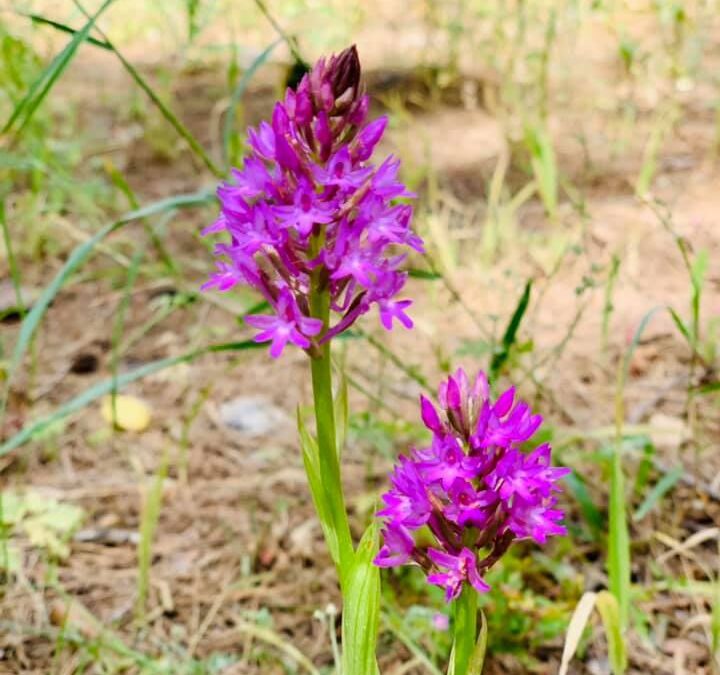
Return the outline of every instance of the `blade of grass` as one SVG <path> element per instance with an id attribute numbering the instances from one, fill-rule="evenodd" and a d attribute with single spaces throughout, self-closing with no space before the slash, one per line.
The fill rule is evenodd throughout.
<path id="1" fill-rule="evenodd" d="M 223 158 L 227 168 L 231 160 L 229 152 L 232 134 L 233 134 L 236 111 L 238 105 L 248 85 L 256 72 L 267 60 L 272 52 L 284 39 L 280 38 L 272 43 L 256 57 L 240 78 L 232 93 L 224 121 L 222 138 Z"/>
<path id="2" fill-rule="evenodd" d="M 62 51 L 58 54 L 35 82 L 31 86 L 27 93 L 15 107 L 8 120 L 0 133 L 4 135 L 10 131 L 16 121 L 21 120 L 15 132 L 16 139 L 30 120 L 53 86 L 65 70 L 75 55 L 81 43 L 86 40 L 96 21 L 114 0 L 105 0 L 99 9 L 92 15 L 86 14 L 88 21 L 80 31 L 76 32 L 71 40 Z"/>
<path id="3" fill-rule="evenodd" d="M 613 254 L 607 280 L 605 287 L 605 291 L 602 318 L 602 340 L 601 347 L 604 353 L 607 349 L 609 330 L 609 325 L 611 316 L 614 309 L 613 302 L 613 294 L 615 283 L 617 279 L 621 262 L 620 258 L 617 254 Z"/>
<path id="4" fill-rule="evenodd" d="M 78 32 L 77 30 L 60 22 L 46 18 L 40 15 L 31 13 L 19 12 L 21 15 L 26 17 L 36 24 L 46 25 L 54 28 L 62 32 L 74 35 Z M 88 35 L 85 39 L 87 43 L 106 50 L 111 50 L 111 47 L 105 42 Z"/>
<path id="5" fill-rule="evenodd" d="M 287 45 L 296 62 L 308 69 L 310 68 L 307 63 L 303 58 L 299 51 L 297 40 L 293 37 L 287 34 L 269 10 L 264 0 L 255 0 L 256 5 L 273 27 L 277 33 Z"/>
<path id="6" fill-rule="evenodd" d="M 119 348 L 124 329 L 125 320 L 131 297 L 132 291 L 138 276 L 141 262 L 143 258 L 143 249 L 138 249 L 134 255 L 129 268 L 124 291 L 116 315 L 111 338 L 111 373 L 113 380 L 117 381 L 118 365 L 120 360 Z M 113 386 L 111 394 L 112 428 L 116 428 L 116 421 L 117 417 L 116 412 L 117 387 Z"/>
<path id="7" fill-rule="evenodd" d="M 0 199 L 0 225 L 3 231 L 3 236 L 11 277 L 16 298 L 17 307 L 21 318 L 24 318 L 26 310 L 22 297 L 21 288 L 21 274 L 15 258 L 10 235 L 5 215 L 5 204 L 4 200 Z"/>
<path id="8" fill-rule="evenodd" d="M 146 613 L 146 605 L 150 579 L 150 571 L 152 560 L 152 545 L 160 514 L 162 502 L 163 486 L 168 471 L 168 456 L 166 451 L 150 488 L 145 496 L 141 510 L 140 531 L 140 536 L 137 547 L 138 569 L 136 608 L 136 619 L 140 624 L 144 621 Z"/>
<path id="9" fill-rule="evenodd" d="M 645 314 L 636 331 L 624 358 L 619 362 L 615 400 L 615 440 L 611 464 L 611 480 L 610 491 L 608 557 L 607 564 L 610 590 L 617 603 L 619 620 L 623 630 L 627 628 L 629 615 L 631 584 L 631 553 L 626 508 L 625 479 L 622 463 L 622 451 L 623 429 L 625 415 L 624 404 L 624 391 L 629 371 L 630 362 L 641 337 L 650 320 L 661 307 L 655 307 Z"/>
<path id="10" fill-rule="evenodd" d="M 2 426 L 7 400 L 11 384 L 15 374 L 46 310 L 74 271 L 88 258 L 97 244 L 110 234 L 130 222 L 171 209 L 197 206 L 213 202 L 213 194 L 206 192 L 198 192 L 163 199 L 121 216 L 118 220 L 103 227 L 86 241 L 76 247 L 50 284 L 45 288 L 23 321 L 7 372 L 7 376 L 0 406 L 0 429 Z"/>
<path id="11" fill-rule="evenodd" d="M 404 627 L 400 617 L 395 609 L 391 611 L 385 610 L 382 614 L 382 620 L 384 627 L 400 640 L 415 658 L 417 662 L 423 666 L 431 675 L 442 675 L 442 673 L 418 644 L 414 641 L 412 637 Z"/>
<path id="12" fill-rule="evenodd" d="M 195 154 L 218 179 L 224 175 L 223 170 L 213 162 L 202 146 L 187 128 L 175 115 L 134 67 L 118 50 L 103 31 L 98 28 L 98 32 L 115 54 L 135 82 L 148 96 L 164 117 L 184 140 Z M 87 12 L 78 0 L 73 0 L 74 4 L 88 17 Z"/>
<path id="13" fill-rule="evenodd" d="M 500 350 L 493 355 L 489 368 L 490 374 L 490 379 L 494 381 L 503 366 L 509 357 L 511 349 L 516 340 L 518 330 L 529 303 L 532 285 L 532 280 L 528 280 L 511 318 L 508 324 L 502 339 Z"/>
<path id="14" fill-rule="evenodd" d="M 664 475 L 653 487 L 649 492 L 644 500 L 633 515 L 633 520 L 638 521 L 644 518 L 666 494 L 667 492 L 671 490 L 684 474 L 684 469 L 681 467 L 677 467 Z"/>
<path id="15" fill-rule="evenodd" d="M 261 348 L 265 346 L 250 340 L 238 342 L 226 343 L 195 349 L 178 356 L 156 360 L 115 378 L 108 378 L 89 388 L 59 407 L 52 413 L 30 423 L 0 445 L 0 457 L 19 447 L 27 442 L 34 436 L 60 420 L 80 410 L 92 402 L 109 393 L 115 388 L 119 391 L 130 383 L 138 380 L 178 364 L 192 361 L 205 354 L 228 351 L 241 351 Z"/>

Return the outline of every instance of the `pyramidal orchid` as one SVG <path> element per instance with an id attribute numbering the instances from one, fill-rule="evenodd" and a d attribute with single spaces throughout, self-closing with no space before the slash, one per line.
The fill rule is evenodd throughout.
<path id="1" fill-rule="evenodd" d="M 544 443 L 529 453 L 521 452 L 519 445 L 530 439 L 542 422 L 542 416 L 532 414 L 527 403 L 517 401 L 513 387 L 493 402 L 484 373 L 480 372 L 472 383 L 462 369 L 441 384 L 439 393 L 440 413 L 426 397 L 421 397 L 421 414 L 424 424 L 433 434 L 430 447 L 412 450 L 410 457 L 402 456 L 390 477 L 392 487 L 382 497 L 384 505 L 377 514 L 384 519 L 384 543 L 374 563 L 386 568 L 415 562 L 428 572 L 428 581 L 444 588 L 448 602 L 457 599 L 465 582 L 481 592 L 490 590 L 481 575 L 496 563 L 514 541 L 527 538 L 544 545 L 548 537 L 567 533 L 562 523 L 563 512 L 555 506 L 558 482 L 570 470 L 551 466 L 551 448 Z M 428 527 L 435 543 L 429 546 L 416 543 L 412 534 L 424 526 Z"/>
<path id="2" fill-rule="evenodd" d="M 203 288 L 227 291 L 240 284 L 255 289 L 265 300 L 270 312 L 244 317 L 247 324 L 255 330 L 254 341 L 268 344 L 271 357 L 279 358 L 290 343 L 302 349 L 310 356 L 316 435 L 309 433 L 301 413 L 297 414 L 307 479 L 329 551 L 338 572 L 343 601 L 343 645 L 341 671 L 346 675 L 366 675 L 377 671 L 375 648 L 379 618 L 379 570 L 371 563 L 378 546 L 377 528 L 372 524 L 356 548 L 353 544 L 343 492 L 339 458 L 336 405 L 347 397 L 333 395 L 330 350 L 332 338 L 347 330 L 370 309 L 377 308 L 381 324 L 388 330 L 398 323 L 410 329 L 413 324 L 407 312 L 412 300 L 401 297 L 407 274 L 401 270 L 409 251 L 423 252 L 423 242 L 411 229 L 412 208 L 406 201 L 414 196 L 398 179 L 399 161 L 392 157 L 374 162 L 375 150 L 387 126 L 387 117 L 368 121 L 369 98 L 364 91 L 358 54 L 353 46 L 338 55 L 319 60 L 294 91 L 288 89 L 283 100 L 275 105 L 271 119 L 248 131 L 249 152 L 241 169 L 233 169 L 231 179 L 219 187 L 220 215 L 203 233 L 221 235 L 222 241 L 215 246 L 216 269 Z"/>
<path id="3" fill-rule="evenodd" d="M 382 497 L 384 505 L 377 513 L 383 520 L 383 544 L 374 561 L 378 567 L 394 567 L 411 564 L 419 565 L 426 573 L 428 582 L 443 588 L 446 601 L 456 605 L 456 672 L 465 672 L 475 636 L 476 594 L 491 590 L 483 576 L 503 555 L 516 540 L 531 540 L 543 545 L 550 536 L 564 535 L 563 511 L 556 506 L 559 481 L 570 469 L 551 466 L 551 447 L 543 443 L 527 454 L 519 447 L 529 440 L 541 424 L 542 416 L 532 413 L 529 406 L 518 399 L 512 387 L 493 401 L 485 374 L 480 372 L 472 381 L 461 368 L 439 386 L 439 410 L 425 396 L 420 399 L 421 416 L 424 424 L 432 433 L 432 443 L 427 447 L 413 450 L 409 456 L 401 456 L 390 477 L 391 487 Z"/>
<path id="4" fill-rule="evenodd" d="M 239 284 L 255 288 L 267 302 L 272 314 L 246 317 L 246 322 L 257 330 L 255 341 L 271 343 L 270 354 L 278 358 L 289 342 L 313 354 L 317 347 L 350 327 L 362 315 L 377 306 L 382 325 L 390 330 L 396 321 L 409 329 L 413 323 L 407 313 L 411 300 L 399 298 L 407 275 L 400 269 L 409 250 L 423 252 L 423 241 L 411 230 L 412 207 L 404 201 L 415 196 L 398 180 L 399 160 L 389 157 L 377 164 L 372 156 L 386 128 L 386 116 L 368 122 L 369 98 L 364 92 L 358 53 L 353 46 L 335 57 L 320 60 L 294 90 L 288 89 L 283 100 L 275 104 L 271 119 L 248 131 L 248 154 L 241 169 L 232 169 L 232 179 L 219 187 L 220 215 L 203 233 L 224 233 L 225 241 L 216 245 L 217 267 L 204 287 L 226 291 Z"/>

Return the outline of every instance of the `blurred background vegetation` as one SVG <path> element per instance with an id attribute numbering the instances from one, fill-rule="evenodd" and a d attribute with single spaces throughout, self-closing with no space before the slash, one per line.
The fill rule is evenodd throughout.
<path id="1" fill-rule="evenodd" d="M 357 43 L 375 113 L 390 115 L 390 131 L 382 149 L 402 157 L 404 178 L 419 194 L 414 227 L 427 241 L 430 255 L 410 261 L 416 331 L 388 335 L 369 319 L 338 349 L 337 364 L 352 388 L 345 460 L 355 533 L 365 528 L 394 457 L 425 438 L 418 421 L 416 397 L 457 365 L 487 369 L 500 386 L 512 382 L 545 415 L 557 462 L 573 467 L 563 497 L 571 536 L 542 549 L 519 547 L 491 573 L 492 592 L 482 599 L 489 624 L 489 673 L 556 673 L 574 653 L 569 673 L 717 673 L 720 669 L 720 422 L 717 347 L 720 328 L 720 6 L 716 0 L 241 0 L 3 0 L 0 10 L 0 218 L 4 242 L 0 284 L 0 372 L 2 376 L 0 472 L 0 673 L 333 673 L 339 622 L 335 588 L 307 492 L 292 422 L 295 406 L 309 403 L 302 353 L 275 363 L 256 350 L 239 318 L 259 301 L 248 292 L 201 294 L 198 289 L 211 265 L 210 244 L 198 233 L 216 214 L 215 185 L 244 154 L 244 128 L 263 119 L 306 62 Z M 379 656 L 382 674 L 440 673 L 450 648 L 442 598 L 413 569 L 387 573 Z"/>

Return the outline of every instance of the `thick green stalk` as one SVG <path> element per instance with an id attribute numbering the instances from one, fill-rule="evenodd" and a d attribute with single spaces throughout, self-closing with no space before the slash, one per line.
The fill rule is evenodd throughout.
<path id="1" fill-rule="evenodd" d="M 353 554 L 353 547 L 344 499 L 337 446 L 332 387 L 332 371 L 330 349 L 330 341 L 320 346 L 311 359 L 312 382 L 316 423 L 319 461 L 321 480 L 339 547 L 339 571 L 341 585 L 344 580 L 345 572 L 349 569 Z M 327 290 L 316 290 L 312 295 L 312 313 L 314 317 L 320 318 L 327 328 L 329 312 L 329 294 Z"/>
<path id="2" fill-rule="evenodd" d="M 467 675 L 472 656 L 475 649 L 477 629 L 477 592 L 470 585 L 465 585 L 461 594 L 454 603 L 454 660 L 452 672 L 456 675 Z"/>

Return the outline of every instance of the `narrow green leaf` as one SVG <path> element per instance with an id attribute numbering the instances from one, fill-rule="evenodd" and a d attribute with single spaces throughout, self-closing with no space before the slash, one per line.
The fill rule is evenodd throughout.
<path id="1" fill-rule="evenodd" d="M 577 501 L 580 507 L 581 512 L 593 535 L 597 536 L 602 529 L 604 524 L 604 519 L 602 513 L 595 504 L 587 489 L 585 482 L 581 475 L 574 470 L 564 478 L 570 492 Z"/>
<path id="2" fill-rule="evenodd" d="M 223 157 L 225 163 L 228 167 L 231 160 L 230 153 L 230 145 L 233 134 L 237 107 L 244 93 L 257 70 L 265 63 L 273 51 L 284 39 L 280 38 L 272 43 L 256 57 L 240 78 L 232 93 L 229 105 L 224 118 L 222 139 Z"/>
<path id="3" fill-rule="evenodd" d="M 349 419 L 348 387 L 346 378 L 343 373 L 340 379 L 340 382 L 337 393 L 334 399 L 335 426 L 336 430 L 338 458 L 341 458 L 346 441 Z"/>
<path id="4" fill-rule="evenodd" d="M 668 472 L 653 486 L 642 503 L 638 508 L 633 516 L 633 520 L 638 521 L 645 517 L 665 495 L 669 491 L 674 487 L 684 474 L 684 469 L 679 466 Z"/>
<path id="5" fill-rule="evenodd" d="M 0 133 L 5 134 L 12 128 L 16 121 L 21 120 L 15 132 L 17 136 L 28 123 L 55 83 L 65 70 L 75 55 L 81 43 L 86 40 L 96 21 L 114 0 L 106 0 L 97 11 L 89 17 L 88 21 L 81 30 L 76 32 L 71 40 L 62 51 L 58 54 L 35 82 L 31 86 L 26 95 L 18 103 Z"/>
<path id="6" fill-rule="evenodd" d="M 124 56 L 107 37 L 102 31 L 98 31 L 109 47 L 115 54 L 134 81 L 147 95 L 163 116 L 184 140 L 195 154 L 216 177 L 221 178 L 224 173 L 222 169 L 216 165 L 199 142 L 189 130 L 176 116 L 130 62 Z M 87 15 L 86 11 L 78 0 L 73 0 L 76 6 Z"/>
<path id="7" fill-rule="evenodd" d="M 622 360 L 618 365 L 618 369 L 615 399 L 615 440 L 611 463 L 611 478 L 610 491 L 608 553 L 607 565 L 610 590 L 617 602 L 620 623 L 624 629 L 628 625 L 630 604 L 631 576 L 631 555 L 626 503 L 625 478 L 622 463 L 622 450 L 623 430 L 625 414 L 624 409 L 624 390 L 632 357 L 649 322 L 661 307 L 655 307 L 644 315 Z"/>
<path id="8" fill-rule="evenodd" d="M 518 330 L 529 303 L 532 285 L 532 280 L 528 280 L 503 336 L 500 350 L 493 355 L 489 368 L 492 381 L 496 377 L 509 357 L 511 349 L 516 340 Z"/>
<path id="9" fill-rule="evenodd" d="M 13 249 L 9 230 L 5 216 L 5 203 L 3 199 L 0 199 L 0 225 L 2 228 L 2 233 L 12 281 L 16 299 L 16 304 L 21 317 L 25 316 L 25 307 L 21 291 L 21 275 Z"/>
<path id="10" fill-rule="evenodd" d="M 4 412 L 10 387 L 15 374 L 45 312 L 60 290 L 75 270 L 86 260 L 98 243 L 113 232 L 131 221 L 150 216 L 169 209 L 201 205 L 212 201 L 212 195 L 206 191 L 167 198 L 130 212 L 120 217 L 117 221 L 102 228 L 86 241 L 80 244 L 73 250 L 65 263 L 52 281 L 43 291 L 23 321 L 20 331 L 10 362 L 2 400 L 0 407 L 0 418 Z"/>
<path id="11" fill-rule="evenodd" d="M 693 347 L 694 343 L 691 335 L 689 330 L 677 312 L 672 307 L 667 307 L 673 321 L 680 332 L 687 341 L 690 346 Z"/>
<path id="12" fill-rule="evenodd" d="M 17 433 L 0 445 L 0 457 L 27 442 L 37 434 L 48 428 L 56 422 L 80 410 L 92 402 L 109 393 L 115 388 L 119 391 L 132 382 L 136 381 L 160 371 L 181 363 L 189 362 L 206 353 L 243 350 L 258 347 L 255 343 L 249 341 L 245 342 L 220 344 L 194 350 L 179 356 L 156 360 L 117 377 L 104 380 L 89 388 L 59 407 L 50 414 L 26 425 Z"/>
<path id="13" fill-rule="evenodd" d="M 345 570 L 343 576 L 344 580 L 343 591 L 344 602 L 342 624 L 342 671 L 344 675 L 373 675 L 379 672 L 375 655 L 379 623 L 380 603 L 380 581 L 379 568 L 372 563 L 377 553 L 379 544 L 378 522 L 374 519 L 365 532 L 356 550 L 349 570 Z"/>
<path id="14" fill-rule="evenodd" d="M 620 610 L 616 598 L 607 591 L 601 591 L 596 596 L 595 603 L 601 617 L 605 632 L 608 645 L 610 665 L 614 675 L 623 675 L 627 667 L 627 659 L 626 648 L 623 636 L 624 630 L 620 615 Z"/>
<path id="15" fill-rule="evenodd" d="M 644 492 L 654 465 L 655 447 L 649 440 L 643 445 L 642 452 L 642 456 L 637 469 L 636 474 L 634 488 L 634 493 L 638 496 Z"/>
<path id="16" fill-rule="evenodd" d="M 483 669 L 487 646 L 488 630 L 487 621 L 484 613 L 481 609 L 479 612 L 480 620 L 480 626 L 479 633 L 475 649 L 471 657 L 468 669 L 468 675 L 481 675 Z"/>
<path id="17" fill-rule="evenodd" d="M 136 618 L 142 622 L 145 618 L 147 597 L 150 585 L 150 572 L 152 561 L 152 546 L 162 506 L 163 486 L 168 471 L 168 459 L 166 451 L 150 488 L 144 498 L 141 511 L 139 540 L 137 546 L 138 570 L 136 608 Z"/>
<path id="18" fill-rule="evenodd" d="M 339 541 L 335 530 L 331 513 L 331 507 L 328 503 L 322 481 L 320 468 L 319 451 L 317 441 L 308 430 L 300 410 L 298 407 L 297 416 L 298 429 L 300 438 L 303 461 L 313 502 L 320 522 L 331 557 L 336 566 L 340 564 Z"/>
<path id="19" fill-rule="evenodd" d="M 414 268 L 411 268 L 407 270 L 408 277 L 424 280 L 433 281 L 442 279 L 442 275 L 437 272 L 433 271 Z"/>
<path id="20" fill-rule="evenodd" d="M 33 23 L 47 25 L 56 29 L 62 32 L 68 33 L 73 35 L 77 34 L 77 30 L 65 24 L 49 19 L 37 14 L 20 12 L 22 15 L 30 19 Z M 86 38 L 86 42 L 100 48 L 107 50 L 111 50 L 111 47 L 104 41 L 88 36 Z"/>

